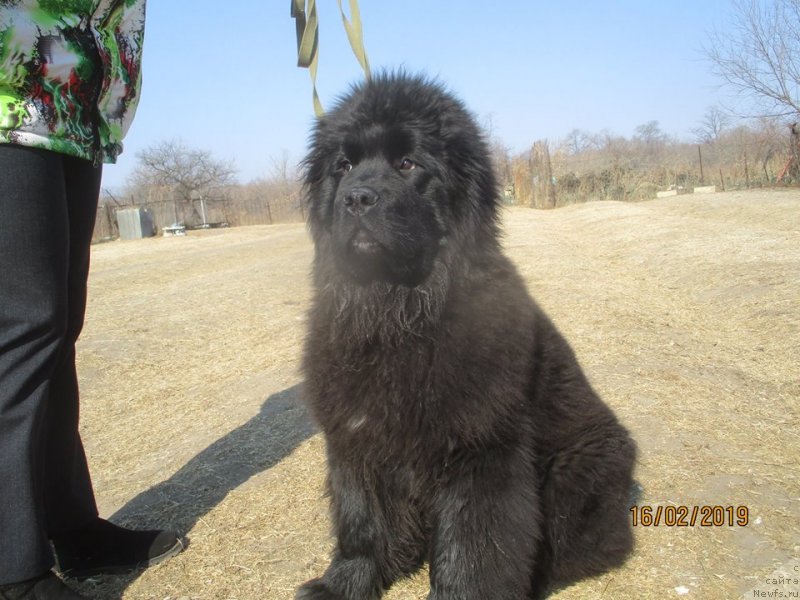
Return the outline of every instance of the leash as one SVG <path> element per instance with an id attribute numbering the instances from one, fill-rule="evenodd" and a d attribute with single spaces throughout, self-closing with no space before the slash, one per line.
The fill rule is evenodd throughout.
<path id="1" fill-rule="evenodd" d="M 309 69 L 312 85 L 312 99 L 315 113 L 317 117 L 323 116 L 324 112 L 317 90 L 316 81 L 319 53 L 319 24 L 315 0 L 291 0 L 291 17 L 295 19 L 297 42 L 298 67 Z M 349 0 L 349 6 L 351 18 L 347 18 L 342 5 L 342 0 L 337 0 L 344 27 L 352 50 L 362 69 L 366 78 L 370 79 L 370 70 L 369 63 L 363 40 L 363 31 L 359 8 L 357 0 Z"/>

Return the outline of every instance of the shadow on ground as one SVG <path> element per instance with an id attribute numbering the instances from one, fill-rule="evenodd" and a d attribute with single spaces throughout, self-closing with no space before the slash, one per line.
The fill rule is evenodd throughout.
<path id="1" fill-rule="evenodd" d="M 300 399 L 299 384 L 272 395 L 264 402 L 259 413 L 250 420 L 209 446 L 189 461 L 171 477 L 136 496 L 109 518 L 112 522 L 136 528 L 168 527 L 184 534 L 192 529 L 198 520 L 214 508 L 232 491 L 252 477 L 274 466 L 287 456 L 301 443 L 317 432 Z M 138 571 L 127 575 L 99 578 L 93 595 L 102 590 L 105 599 L 119 598 L 123 592 L 142 572 Z"/>

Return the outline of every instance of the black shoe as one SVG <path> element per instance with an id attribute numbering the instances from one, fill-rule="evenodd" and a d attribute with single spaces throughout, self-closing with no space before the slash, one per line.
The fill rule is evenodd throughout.
<path id="1" fill-rule="evenodd" d="M 64 576 L 79 579 L 84 579 L 98 574 L 127 572 L 139 568 L 153 565 L 181 552 L 185 546 L 175 532 L 163 530 L 153 530 L 139 531 L 122 528 L 102 519 L 98 518 L 77 530 L 51 539 L 56 562 L 56 570 Z"/>
<path id="2" fill-rule="evenodd" d="M 39 577 L 22 582 L 12 584 L 0 585 L 0 600 L 88 600 L 88 598 L 75 592 L 68 587 L 53 573 L 48 570 L 48 573 Z"/>

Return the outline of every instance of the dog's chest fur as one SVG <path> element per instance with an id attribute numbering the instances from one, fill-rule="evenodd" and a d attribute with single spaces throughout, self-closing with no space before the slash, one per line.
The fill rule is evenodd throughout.
<path id="1" fill-rule="evenodd" d="M 494 310 L 476 310 L 477 290 L 460 290 L 450 295 L 444 317 L 407 331 L 396 327 L 387 337 L 385 329 L 365 338 L 343 334 L 349 327 L 321 301 L 309 317 L 315 343 L 306 347 L 305 364 L 307 393 L 314 417 L 325 432 L 332 451 L 346 458 L 378 463 L 427 461 L 429 468 L 446 463 L 454 449 L 490 445 L 498 438 L 510 443 L 524 431 L 529 408 L 524 380 L 530 375 L 529 352 L 534 328 L 532 311 L 503 312 L 502 302 L 524 292 L 516 283 L 506 286 L 492 286 L 479 292 L 494 300 Z"/>
<path id="2" fill-rule="evenodd" d="M 330 439 L 339 447 L 347 448 L 349 454 L 363 456 L 365 460 L 375 461 L 380 455 L 409 457 L 417 453 L 429 455 L 437 450 L 431 442 L 446 436 L 447 418 L 442 409 L 463 393 L 461 382 L 447 379 L 446 373 L 453 371 L 448 363 L 453 359 L 438 352 L 436 341 L 421 338 L 398 341 L 393 347 L 372 341 L 354 342 L 344 349 L 340 347 L 317 348 L 313 381 L 307 383 L 314 388 L 311 405 L 317 419 Z"/>

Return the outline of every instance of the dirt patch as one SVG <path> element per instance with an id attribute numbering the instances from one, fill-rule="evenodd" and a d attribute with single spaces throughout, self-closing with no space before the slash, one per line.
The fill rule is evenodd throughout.
<path id="1" fill-rule="evenodd" d="M 505 212 L 505 245 L 538 300 L 570 340 L 596 388 L 631 429 L 641 448 L 637 476 L 644 488 L 641 507 L 747 506 L 747 526 L 636 527 L 637 551 L 624 568 L 558 592 L 552 598 L 753 598 L 755 591 L 799 591 L 800 565 L 800 369 L 800 191 L 769 191 L 680 197 L 634 204 L 599 202 L 547 211 L 514 208 Z M 186 237 L 109 243 L 94 247 L 88 320 L 79 345 L 83 430 L 102 514 L 132 526 L 172 525 L 190 538 L 188 551 L 164 564 L 128 577 L 102 577 L 80 585 L 95 598 L 289 600 L 298 584 L 324 570 L 331 546 L 326 500 L 323 495 L 324 449 L 300 401 L 298 365 L 310 292 L 308 278 L 312 250 L 305 228 L 298 224 L 193 232 Z M 426 599 L 427 582 L 424 574 L 394 586 L 386 599 Z"/>

